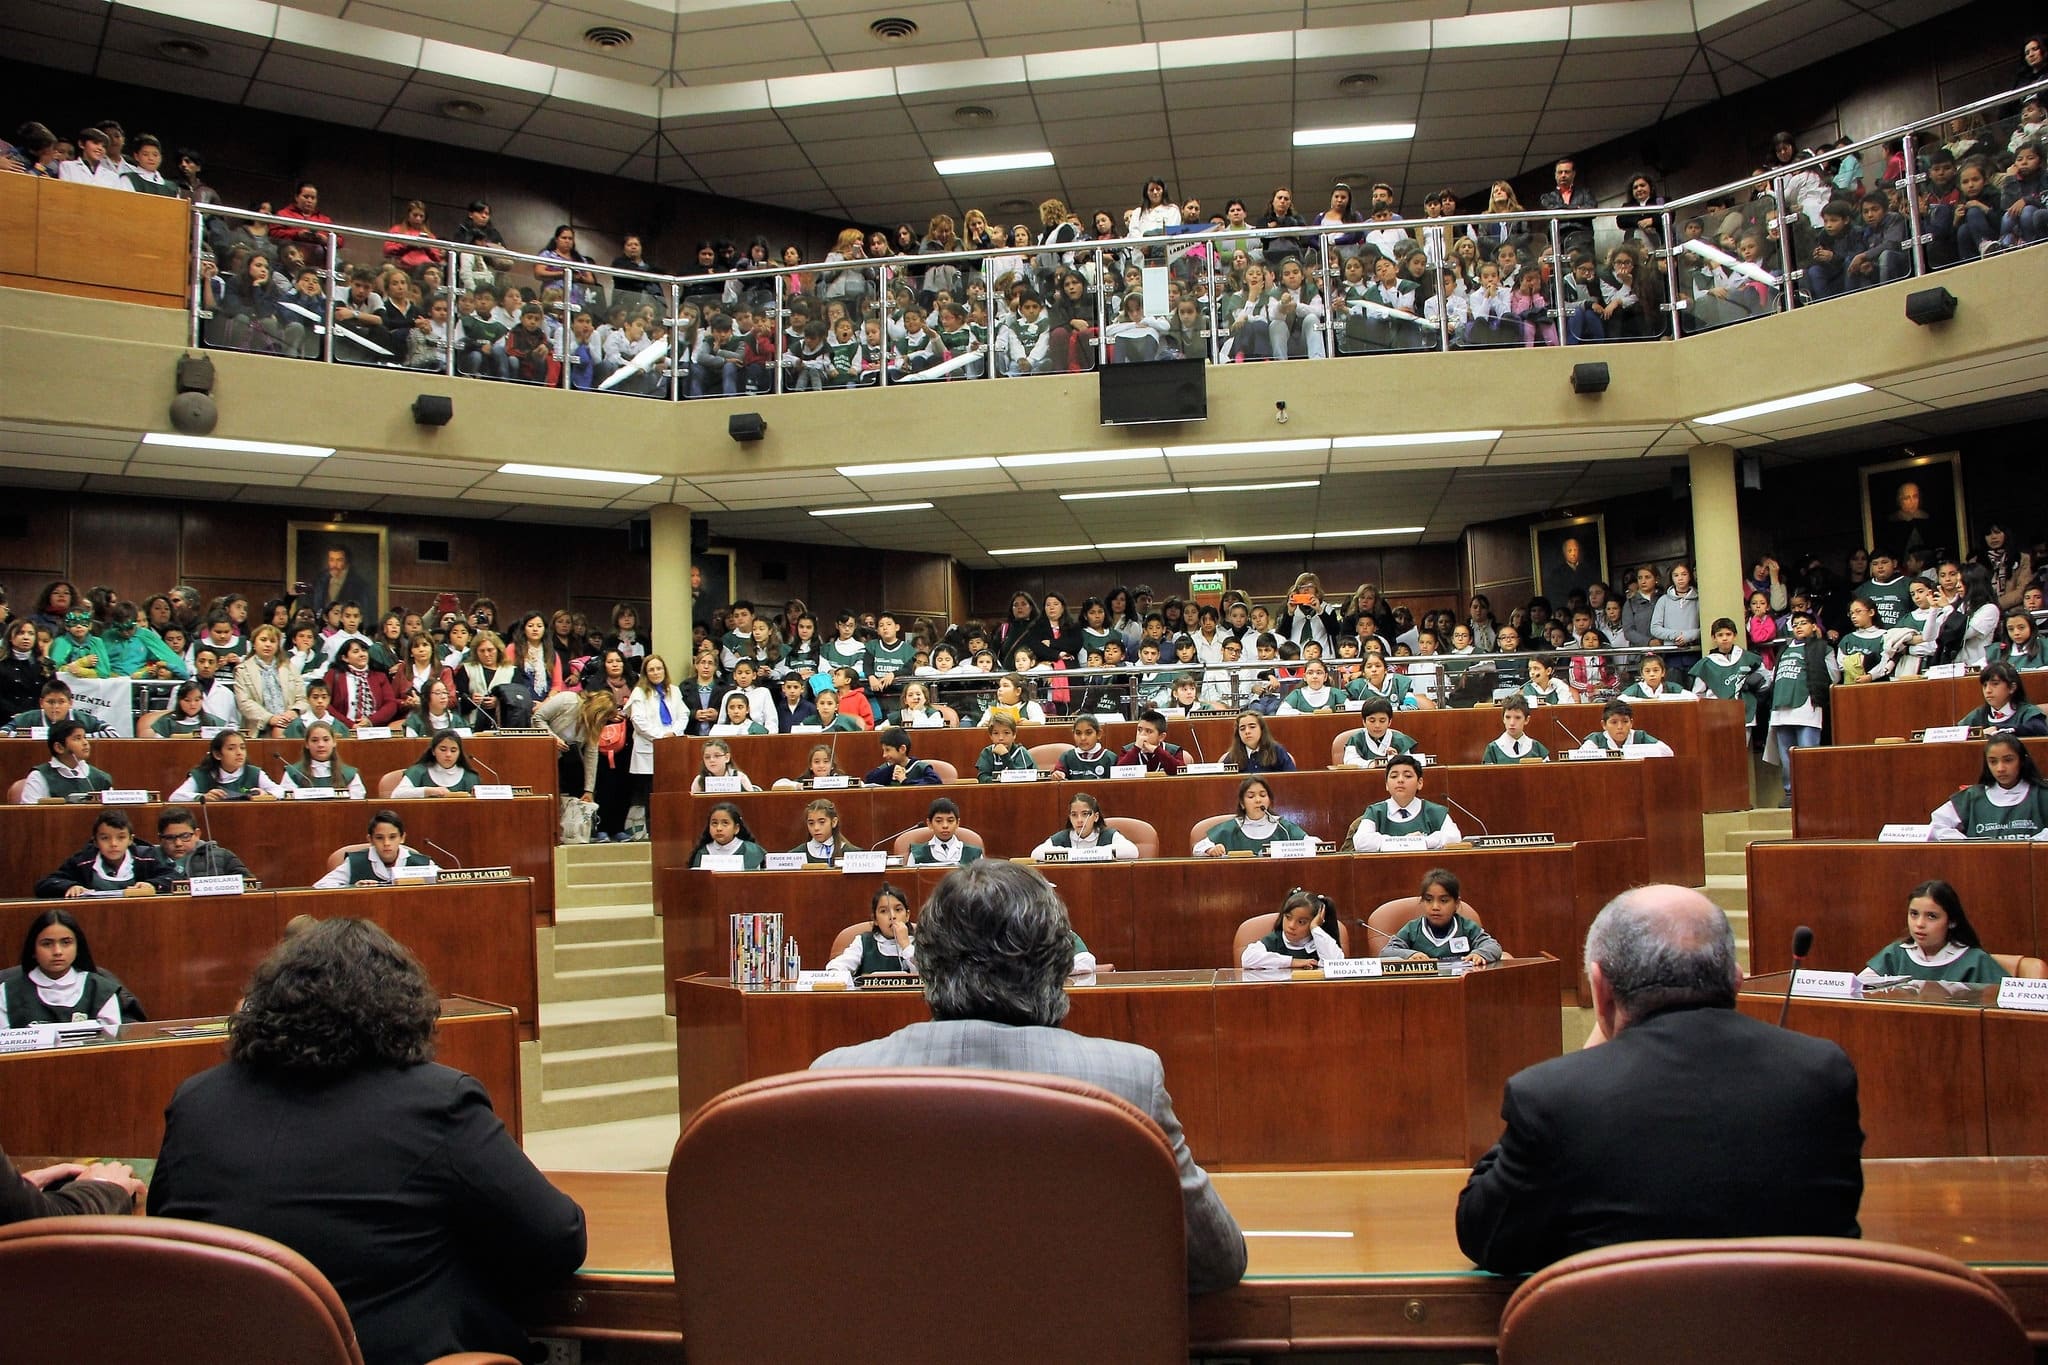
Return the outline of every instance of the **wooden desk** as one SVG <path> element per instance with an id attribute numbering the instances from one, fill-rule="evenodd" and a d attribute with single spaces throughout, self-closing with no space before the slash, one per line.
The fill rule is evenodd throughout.
<path id="1" fill-rule="evenodd" d="M 1544 957 L 1516 960 L 1464 975 L 1335 982 L 1231 971 L 1112 973 L 1069 987 L 1069 1029 L 1149 1046 L 1162 1057 L 1169 1091 L 1192 1148 L 1206 1165 L 1234 1168 L 1474 1161 L 1499 1134 L 1499 1098 L 1508 1075 L 1560 1052 L 1559 963 Z M 679 1089 L 683 1121 L 716 1095 L 748 1080 L 805 1069 L 825 1051 L 881 1037 L 928 1016 L 921 992 L 901 990 L 810 992 L 778 987 L 742 988 L 705 977 L 676 982 Z M 1304 1046 L 1315 1052 L 1316 1065 L 1303 1065 Z"/>
<path id="2" fill-rule="evenodd" d="M 103 188 L 27 176 L 10 176 L 0 189 L 0 285 L 182 310 L 189 306 L 190 276 L 191 208 L 181 199 L 153 195 L 130 196 L 119 213 L 108 213 Z"/>
<path id="3" fill-rule="evenodd" d="M 1704 811 L 1747 809 L 1750 805 L 1748 752 L 1739 702 L 1639 702 L 1639 726 L 1668 742 L 1679 757 L 1699 760 L 1685 804 Z M 734 737 L 729 742 L 739 766 L 764 788 L 777 779 L 802 775 L 810 748 L 821 741 L 833 744 L 839 768 L 857 777 L 880 763 L 879 740 L 874 732 L 845 732 L 832 739 L 815 734 Z M 1481 763 L 1486 745 L 1501 733 L 1499 711 L 1488 709 L 1400 712 L 1395 725 L 1445 765 Z M 1334 736 L 1359 726 L 1356 713 L 1337 715 L 1278 715 L 1269 720 L 1271 731 L 1304 771 L 1327 766 Z M 1537 708 L 1528 732 L 1556 752 L 1571 748 L 1601 725 L 1599 705 Z M 946 760 L 968 778 L 987 739 L 985 730 L 968 728 L 914 730 L 912 751 L 919 757 Z M 1233 738 L 1234 718 L 1220 716 L 1169 721 L 1168 738 L 1195 757 L 1221 761 Z M 655 791 L 684 792 L 701 769 L 701 737 L 656 740 Z M 1019 740 L 1027 746 L 1071 742 L 1070 723 L 1023 727 Z M 1116 721 L 1104 726 L 1104 744 L 1120 748 L 1135 737 L 1135 724 Z"/>
<path id="4" fill-rule="evenodd" d="M 1130 972 L 1235 966 L 1230 947 L 1237 927 L 1249 915 L 1277 907 L 1293 887 L 1310 886 L 1333 897 L 1347 921 L 1365 918 L 1380 902 L 1414 894 L 1425 872 L 1445 866 L 1459 875 L 1464 895 L 1512 954 L 1546 952 L 1574 962 L 1593 913 L 1623 886 L 1600 881 L 1616 872 L 1590 854 L 1592 884 L 1582 880 L 1576 844 L 1532 848 L 1334 856 L 1311 859 L 1160 859 L 1117 864 L 1047 864 L 1041 870 L 1060 891 L 1074 927 L 1100 961 Z M 807 965 L 821 967 L 837 934 L 848 925 L 869 922 L 872 897 L 885 880 L 904 892 L 913 906 L 921 906 L 948 869 L 906 866 L 881 874 L 849 874 L 827 869 L 775 872 L 718 873 L 665 867 L 656 874 L 667 980 L 696 975 L 727 976 L 729 914 L 767 910 L 780 912 Z M 1375 956 L 1379 942 L 1356 924 L 1348 924 L 1352 956 Z"/>
<path id="5" fill-rule="evenodd" d="M 1913 678 L 1836 687 L 1829 692 L 1833 741 L 1839 745 L 1865 745 L 1881 738 L 1905 738 L 1918 729 L 1956 724 L 1966 713 L 1982 704 L 1981 686 L 1973 673 L 1961 678 L 1936 680 Z"/>
<path id="6" fill-rule="evenodd" d="M 54 1050 L 0 1055 L 0 1112 L 7 1116 L 8 1139 L 25 1151 L 76 1154 L 154 1155 L 161 1148 L 164 1110 L 180 1082 L 225 1060 L 224 1034 L 180 1038 L 170 1031 L 223 1022 L 215 1020 L 165 1020 L 122 1027 L 117 1038 Z M 475 1076 L 489 1091 L 495 1111 L 517 1140 L 521 1132 L 520 1075 L 516 1020 L 502 1005 L 446 996 L 437 1035 L 437 1061 Z"/>
<path id="7" fill-rule="evenodd" d="M 1461 1169 L 1216 1174 L 1216 1189 L 1246 1231 L 1282 1234 L 1248 1238 L 1249 1274 L 1238 1287 L 1190 1300 L 1191 1353 L 1204 1356 L 1375 1350 L 1490 1352 L 1497 1344 L 1499 1315 L 1520 1281 L 1481 1273 L 1457 1250 L 1454 1207 L 1468 1171 Z M 1914 1246 L 1973 1264 L 2011 1297 L 2036 1348 L 2048 1347 L 2048 1231 L 2037 1211 L 2048 1182 L 2048 1158 L 1865 1161 L 1860 1221 L 1865 1238 Z M 663 1173 L 557 1172 L 548 1177 L 585 1209 L 590 1239 L 585 1267 L 571 1282 L 534 1298 L 527 1323 L 536 1335 L 679 1343 L 682 1335 L 668 1238 Z M 1340 1237 L 1288 1237 L 1285 1232 L 1336 1232 Z"/>
<path id="8" fill-rule="evenodd" d="M 187 1019 L 226 1014 L 234 1009 L 255 966 L 269 953 L 294 915 L 351 916 L 375 921 L 415 954 L 439 990 L 512 1007 L 522 1040 L 537 1038 L 537 968 L 532 906 L 534 882 L 524 878 L 508 882 L 326 890 L 255 891 L 232 897 L 90 898 L 63 902 L 85 928 L 96 962 L 122 979 L 154 1019 Z M 19 944 L 33 919 L 57 901 L 0 901 L 0 943 Z"/>
<path id="9" fill-rule="evenodd" d="M 859 788 L 823 793 L 792 791 L 703 796 L 657 791 L 651 800 L 650 831 L 656 868 L 686 865 L 714 804 L 725 799 L 737 805 L 756 840 L 768 851 L 797 848 L 805 839 L 804 808 L 816 795 L 830 798 L 841 815 L 844 836 L 856 845 L 886 846 L 896 832 L 922 825 L 932 800 L 943 795 L 960 806 L 962 825 L 980 836 L 986 851 L 997 856 L 1023 856 L 1066 823 L 1066 809 L 1075 791 L 1092 791 L 1108 815 L 1144 819 L 1157 832 L 1163 857 L 1190 856 L 1193 825 L 1233 813 L 1241 780 L 1236 774 L 1079 783 L 963 784 L 941 787 Z M 1697 761 L 1677 758 L 1531 765 L 1445 766 L 1428 770 L 1423 797 L 1446 805 L 1464 833 L 1549 832 L 1560 840 L 1643 840 L 1643 867 L 1651 878 L 1683 885 L 1701 885 L 1705 868 L 1700 809 L 1685 800 Z M 1323 769 L 1271 775 L 1268 780 L 1277 811 L 1319 838 L 1339 842 L 1364 809 L 1387 796 L 1384 775 L 1369 769 Z"/>
<path id="10" fill-rule="evenodd" d="M 536 926 L 554 923 L 554 849 L 559 809 L 553 797 L 535 796 L 502 801 L 477 801 L 470 798 L 238 802 L 215 803 L 204 807 L 202 832 L 239 855 L 252 873 L 272 888 L 309 887 L 327 872 L 329 855 L 338 847 L 365 842 L 369 817 L 379 808 L 397 811 L 406 824 L 408 845 L 447 866 L 510 866 L 515 876 L 533 880 L 532 905 Z M 41 805 L 0 807 L 0 849 L 7 850 L 7 889 L 18 895 L 32 894 L 34 883 L 90 842 L 90 832 L 100 806 Z M 161 805 L 122 806 L 143 841 L 154 841 Z"/>
<path id="11" fill-rule="evenodd" d="M 209 754 L 208 742 L 197 738 L 147 738 L 95 740 L 90 762 L 114 778 L 116 787 L 149 789 L 168 797 Z M 557 796 L 560 787 L 554 743 L 545 737 L 501 737 L 485 734 L 464 740 L 465 751 L 477 760 L 481 780 L 530 787 L 535 795 Z M 377 740 L 341 739 L 336 743 L 340 761 L 359 770 L 369 797 L 374 800 L 379 779 L 387 772 L 408 768 L 419 760 L 426 741 L 408 736 Z M 0 773 L 8 784 L 48 758 L 46 741 L 27 738 L 0 738 Z M 303 741 L 262 738 L 249 741 L 250 761 L 275 779 L 286 767 L 303 759 Z"/>
<path id="12" fill-rule="evenodd" d="M 1793 829 L 1799 839 L 1874 839 L 1886 823 L 1927 823 L 1931 812 L 1982 775 L 1984 746 L 1980 740 L 1953 743 L 1828 746 L 1799 749 L 1793 755 Z M 2048 739 L 2023 740 L 2038 764 L 2048 764 Z"/>
<path id="13" fill-rule="evenodd" d="M 2038 1121 L 2048 1108 L 2048 1016 L 1996 1009 L 1996 988 L 1967 987 L 1944 990 L 1938 983 L 1912 983 L 1854 1000 L 1794 998 L 1787 1026 L 1838 1043 L 1856 1064 L 1867 1157 L 2048 1155 L 2048 1126 Z M 1783 971 L 1750 978 L 1737 1004 L 1749 1016 L 1775 1023 L 1783 1004 L 1787 975 Z M 1997 1122 L 1989 1100 L 1998 1096 Z"/>
<path id="14" fill-rule="evenodd" d="M 2040 956 L 2044 918 L 2037 907 L 2042 890 L 2048 887 L 2048 846 L 1996 841 L 1886 844 L 1865 840 L 1756 842 L 1746 851 L 1751 969 L 1757 973 L 1789 970 L 1792 933 L 1802 923 L 1816 930 L 1814 945 L 1806 965 L 1813 970 L 1856 971 L 1904 933 L 1908 891 L 1925 880 L 1940 878 L 1954 885 L 1987 951 Z"/>

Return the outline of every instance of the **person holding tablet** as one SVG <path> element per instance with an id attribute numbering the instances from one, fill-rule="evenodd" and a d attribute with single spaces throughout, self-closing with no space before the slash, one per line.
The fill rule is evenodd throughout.
<path id="1" fill-rule="evenodd" d="M 89 764 L 92 742 L 85 725 L 77 720 L 65 719 L 48 726 L 48 760 L 32 768 L 23 783 L 19 804 L 33 804 L 49 798 L 69 799 L 86 797 L 113 788 L 112 776 Z"/>
<path id="2" fill-rule="evenodd" d="M 1272 931 L 1246 945 L 1239 964 L 1244 970 L 1281 970 L 1319 966 L 1322 962 L 1342 960 L 1345 955 L 1337 939 L 1322 926 L 1326 923 L 1335 923 L 1338 917 L 1334 903 L 1321 894 L 1296 888 L 1288 895 L 1275 919 Z"/>
<path id="3" fill-rule="evenodd" d="M 1106 849 L 1115 861 L 1135 860 L 1140 856 L 1138 848 L 1131 840 L 1106 824 L 1098 800 L 1089 792 L 1075 792 L 1068 804 L 1068 827 L 1054 833 L 1032 850 L 1032 859 L 1044 862 L 1048 853 L 1061 852 L 1071 854 L 1075 849 Z"/>
<path id="4" fill-rule="evenodd" d="M 1196 857 L 1219 857 L 1229 853 L 1257 853 L 1276 839 L 1301 840 L 1313 837 L 1294 823 L 1273 814 L 1271 790 L 1265 777 L 1252 774 L 1241 781 L 1237 796 L 1237 815 L 1211 827 L 1203 837 L 1195 842 L 1192 851 Z"/>
<path id="5" fill-rule="evenodd" d="M 1421 834 L 1428 849 L 1435 850 L 1462 840 L 1462 834 L 1446 807 L 1422 799 L 1423 767 L 1419 759 L 1409 754 L 1398 754 L 1387 761 L 1385 777 L 1388 799 L 1369 806 L 1357 822 L 1352 841 L 1355 852 L 1380 852 L 1387 838 Z"/>
<path id="6" fill-rule="evenodd" d="M 404 842 L 405 827 L 401 818 L 391 809 L 376 811 L 369 821 L 367 847 L 351 852 L 314 884 L 316 889 L 395 885 L 399 868 L 424 868 L 423 880 L 431 880 L 438 875 L 438 867 L 432 860 L 406 846 Z"/>
<path id="7" fill-rule="evenodd" d="M 1997 661 L 1986 664 L 1979 674 L 1984 704 L 1962 717 L 1958 724 L 1982 730 L 1989 734 L 2010 734 L 2022 737 L 2048 737 L 2048 716 L 2027 699 L 2024 684 L 2015 666 L 2009 662 Z"/>
<path id="8" fill-rule="evenodd" d="M 1985 952 L 1954 888 L 1943 880 L 1929 880 L 1915 887 L 1909 894 L 1905 937 L 1892 943 L 1870 960 L 1863 974 L 1884 977 L 1906 977 L 1918 980 L 1994 985 L 2006 979 L 2008 973 Z"/>
<path id="9" fill-rule="evenodd" d="M 1985 742 L 1983 767 L 1978 781 L 1930 813 L 1931 841 L 1984 840 L 2048 842 L 2048 795 L 2034 759 L 2021 740 L 2013 735 L 1996 735 Z"/>

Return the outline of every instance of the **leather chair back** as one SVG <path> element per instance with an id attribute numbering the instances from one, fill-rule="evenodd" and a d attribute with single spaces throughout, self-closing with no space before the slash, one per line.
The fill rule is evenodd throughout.
<path id="1" fill-rule="evenodd" d="M 405 775 L 406 769 L 397 769 L 386 772 L 379 777 L 376 784 L 376 793 L 381 798 L 386 798 L 391 796 Z"/>
<path id="2" fill-rule="evenodd" d="M 264 1237 L 228 1228 L 171 1218 L 93 1215 L 40 1219 L 0 1227 L 0 1283 L 15 1287 L 62 1286 L 67 1318 L 89 1333 L 93 1356 L 163 1365 L 217 1365 L 221 1362 L 289 1362 L 293 1365 L 362 1365 L 363 1360 L 345 1307 L 326 1277 L 298 1253 Z M 429 1365 L 518 1365 L 512 1358 L 492 1353 L 462 1353 Z"/>
<path id="3" fill-rule="evenodd" d="M 1367 922 L 1377 933 L 1372 936 L 1371 951 L 1376 955 L 1385 942 L 1384 936 L 1391 936 L 1411 921 L 1422 915 L 1420 896 L 1408 896 L 1385 901 L 1367 916 Z M 1458 906 L 1458 913 L 1484 926 L 1483 918 L 1472 904 L 1461 899 Z"/>
<path id="4" fill-rule="evenodd" d="M 1150 822 L 1132 817 L 1116 816 L 1104 816 L 1104 823 L 1110 828 L 1122 834 L 1136 846 L 1141 858 L 1157 858 L 1160 854 L 1160 840 L 1156 829 Z"/>
<path id="5" fill-rule="evenodd" d="M 166 708 L 141 712 L 134 719 L 133 732 L 136 737 L 154 737 L 150 728 L 156 721 L 169 713 Z"/>
<path id="6" fill-rule="evenodd" d="M 2025 979 L 2039 979 L 2048 978 L 2048 964 L 2042 958 L 2010 954 L 1991 954 L 1992 958 L 2008 975 Z"/>
<path id="7" fill-rule="evenodd" d="M 1066 1077 L 937 1068 L 798 1072 L 748 1083 L 711 1100 L 690 1119 L 675 1148 L 666 1187 L 670 1236 L 690 1365 L 791 1365 L 864 1359 L 916 1362 L 1088 1359 L 1183 1365 L 1189 1348 L 1184 1211 L 1172 1152 L 1150 1117 L 1118 1097 Z M 875 1154 L 913 1151 L 917 1175 L 909 1187 L 878 1175 Z M 876 1286 L 902 1275 L 907 1294 L 878 1294 Z"/>
<path id="8" fill-rule="evenodd" d="M 891 852 L 907 861 L 914 846 L 928 842 L 932 834 L 927 826 L 919 826 L 900 835 L 893 841 Z M 956 836 L 964 843 L 980 847 L 987 852 L 983 837 L 977 832 L 962 826 L 956 830 Z"/>
<path id="9" fill-rule="evenodd" d="M 846 926 L 836 934 L 827 960 L 835 958 L 842 952 L 861 934 L 867 931 L 873 924 L 872 918 Z"/>
<path id="10" fill-rule="evenodd" d="M 341 846 L 332 851 L 328 857 L 326 870 L 331 871 L 341 865 L 350 854 L 366 851 L 371 845 L 366 841 Z"/>
<path id="11" fill-rule="evenodd" d="M 928 758 L 923 760 L 934 770 L 938 773 L 945 784 L 959 781 L 958 766 L 949 761 L 933 758 Z"/>
<path id="12" fill-rule="evenodd" d="M 1354 726 L 1338 733 L 1331 741 L 1329 762 L 1332 767 L 1343 765 L 1343 753 L 1354 737 L 1363 731 L 1361 726 Z"/>
<path id="13" fill-rule="evenodd" d="M 11 805 L 17 805 L 21 803 L 22 794 L 25 788 L 26 777 L 16 780 L 9 784 L 6 794 L 6 804 Z"/>
<path id="14" fill-rule="evenodd" d="M 1029 746 L 1029 751 L 1036 766 L 1043 771 L 1056 771 L 1059 757 L 1074 745 L 1064 742 L 1049 742 Z"/>
<path id="15" fill-rule="evenodd" d="M 1190 850 L 1207 835 L 1208 831 L 1220 823 L 1225 823 L 1236 818 L 1236 811 L 1227 811 L 1208 816 L 1195 822 L 1190 828 L 1188 838 L 1188 846 Z"/>
<path id="16" fill-rule="evenodd" d="M 1987 1365 L 2024 1365 L 2033 1358 L 2025 1332 L 2006 1296 L 1980 1273 L 1945 1257 L 1905 1246 L 1835 1238 L 1644 1241 L 1585 1252 L 1554 1264 L 1528 1279 L 1511 1297 L 1500 1322 L 1499 1365 L 1575 1365 L 1592 1360 L 1656 1360 L 1662 1365 L 1763 1365 L 1796 1360 L 1808 1365 L 1912 1365 L 1941 1360 Z"/>

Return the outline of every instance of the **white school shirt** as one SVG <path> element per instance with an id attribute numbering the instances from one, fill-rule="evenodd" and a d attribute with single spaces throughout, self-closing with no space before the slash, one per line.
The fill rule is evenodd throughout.
<path id="1" fill-rule="evenodd" d="M 431 785 L 445 790 L 452 788 L 462 780 L 467 771 L 463 766 L 445 768 L 438 764 L 430 762 L 426 770 L 426 777 Z M 392 793 L 393 797 L 401 799 L 424 797 L 426 790 L 403 777 Z"/>
<path id="2" fill-rule="evenodd" d="M 1065 849 L 1055 844 L 1051 835 L 1032 850 L 1031 857 L 1037 861 L 1044 861 L 1047 854 L 1061 854 L 1071 850 L 1100 848 L 1109 850 L 1114 861 L 1136 860 L 1141 854 L 1134 843 L 1115 829 L 1104 825 L 1093 835 L 1083 836 L 1074 834 L 1070 828 L 1065 831 L 1070 842 Z"/>
<path id="3" fill-rule="evenodd" d="M 1959 815 L 1949 801 L 1945 801 L 1930 814 L 1930 841 L 1961 841 L 1967 838 L 1961 826 Z M 2033 784 L 2021 779 L 2008 789 L 1994 783 L 1981 787 L 1986 797 L 1992 804 L 2001 808 L 2010 808 L 2021 804 L 2030 798 Z M 2048 843 L 2048 828 L 2034 835 L 2032 841 Z"/>
<path id="4" fill-rule="evenodd" d="M 369 869 L 376 880 L 388 884 L 395 883 L 395 868 L 405 864 L 409 858 L 419 856 L 407 845 L 401 844 L 395 864 L 387 864 L 382 861 L 373 846 L 364 850 Z M 349 860 L 345 856 L 342 861 L 314 884 L 315 889 L 343 888 L 349 885 Z M 439 868 L 429 859 L 424 865 L 437 876 Z"/>
<path id="5" fill-rule="evenodd" d="M 846 948 L 828 962 L 825 970 L 850 980 L 857 974 L 863 958 L 862 941 L 866 934 L 874 932 L 871 928 L 855 936 Z M 899 959 L 902 971 L 916 973 L 914 941 L 907 946 L 900 946 L 892 939 L 876 934 L 875 941 L 878 952 L 885 957 Z"/>
<path id="6" fill-rule="evenodd" d="M 1353 838 L 1354 850 L 1360 852 L 1379 852 L 1385 837 L 1373 822 L 1361 819 Z M 1453 817 L 1447 814 L 1444 823 L 1436 833 L 1425 833 L 1425 848 L 1436 851 L 1449 843 L 1461 841 L 1463 836 Z M 1422 813 L 1424 802 L 1419 794 L 1412 803 L 1406 806 L 1389 805 L 1389 816 L 1398 821 L 1409 821 L 1419 818 Z"/>
<path id="7" fill-rule="evenodd" d="M 1604 752 L 1609 747 L 1621 753 L 1624 758 L 1675 757 L 1669 745 L 1660 740 L 1647 744 L 1639 744 L 1632 742 L 1638 732 L 1631 729 L 1627 738 L 1617 745 L 1609 741 L 1609 746 L 1603 746 L 1597 741 L 1606 737 L 1604 727 L 1588 735 L 1578 747 L 1578 752 Z"/>
<path id="8" fill-rule="evenodd" d="M 1504 731 L 1493 743 L 1499 746 L 1502 752 L 1517 758 L 1529 756 L 1533 753 L 1533 741 L 1525 734 L 1518 739 Z"/>
<path id="9" fill-rule="evenodd" d="M 87 974 L 77 970 L 69 970 L 62 979 L 52 979 L 36 966 L 23 978 L 0 985 L 0 1018 L 4 1016 L 11 1002 L 8 993 L 17 990 L 31 990 L 48 1006 L 58 1011 L 69 1009 L 74 1011 L 83 998 Z M 118 995 L 111 995 L 95 1017 L 97 1022 L 112 1027 L 120 1026 L 121 1019 Z"/>
<path id="10" fill-rule="evenodd" d="M 1268 840 L 1277 834 L 1280 821 L 1270 816 L 1264 819 L 1256 820 L 1233 817 L 1240 830 L 1248 837 L 1257 840 Z M 1217 846 L 1205 835 L 1194 844 L 1192 852 L 1196 856 L 1205 856 L 1208 849 Z"/>
<path id="11" fill-rule="evenodd" d="M 332 763 L 306 759 L 305 764 L 308 774 L 315 778 L 329 778 L 332 774 Z M 351 778 L 346 790 L 349 797 L 353 799 L 364 799 L 367 793 L 359 773 Z M 285 786 L 295 790 L 301 787 L 297 775 L 287 771 L 283 780 Z"/>
<path id="12" fill-rule="evenodd" d="M 934 837 L 926 841 L 929 856 L 934 864 L 943 865 L 958 865 L 963 855 L 964 842 L 956 836 L 950 839 L 944 840 Z"/>
<path id="13" fill-rule="evenodd" d="M 33 804 L 50 795 L 43 763 L 31 769 L 23 784 L 20 800 L 20 804 Z M 88 762 L 81 762 L 75 768 L 56 763 L 53 758 L 50 764 L 66 777 L 76 781 L 84 781 L 89 777 L 91 766 Z"/>
<path id="14" fill-rule="evenodd" d="M 1241 957 L 1241 967 L 1246 970 L 1267 969 L 1292 969 L 1296 959 L 1267 948 L 1260 937 L 1247 944 Z M 1309 939 L 1304 943 L 1287 938 L 1283 929 L 1283 942 L 1295 949 L 1313 947 L 1318 962 L 1340 961 L 1344 959 L 1344 954 L 1338 942 L 1319 926 L 1312 926 Z"/>
<path id="15" fill-rule="evenodd" d="M 173 803 L 199 800 L 203 795 L 190 774 L 168 798 Z M 256 769 L 255 774 L 259 793 L 269 796 L 279 796 L 284 789 L 260 769 Z M 241 773 L 249 768 L 248 763 L 231 775 L 214 763 L 209 762 L 204 769 L 208 775 L 221 778 L 223 782 L 240 779 Z"/>

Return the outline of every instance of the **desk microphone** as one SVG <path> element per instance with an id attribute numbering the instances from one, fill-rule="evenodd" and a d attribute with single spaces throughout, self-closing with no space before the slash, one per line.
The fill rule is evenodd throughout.
<path id="1" fill-rule="evenodd" d="M 1354 918 L 1350 921 L 1354 926 L 1364 929 L 1370 935 L 1376 935 L 1384 942 L 1390 942 L 1395 939 L 1395 935 L 1379 929 L 1361 918 Z"/>
<path id="2" fill-rule="evenodd" d="M 1460 812 L 1466 814 L 1478 828 L 1478 832 L 1483 836 L 1490 835 L 1490 831 L 1481 819 L 1477 815 L 1448 795 L 1448 793 L 1444 793 L 1441 799 Z"/>
<path id="3" fill-rule="evenodd" d="M 1574 748 L 1584 747 L 1584 739 L 1573 732 L 1563 723 L 1561 719 L 1553 715 L 1551 718 L 1554 724 L 1571 739 Z"/>
<path id="4" fill-rule="evenodd" d="M 214 840 L 210 826 L 210 805 L 204 800 L 203 794 L 198 802 L 203 829 L 207 843 L 214 848 L 218 848 L 218 844 Z M 188 859 L 187 879 L 192 875 L 191 864 Z M 218 866 L 215 862 L 209 861 L 209 867 Z"/>
<path id="5" fill-rule="evenodd" d="M 879 851 L 904 834 L 911 833 L 926 826 L 924 821 L 920 821 L 869 846 L 867 851 Z"/>
<path id="6" fill-rule="evenodd" d="M 1199 761 L 1206 763 L 1206 758 L 1200 743 L 1199 730 L 1192 717 L 1188 717 L 1188 729 Z"/>
<path id="7" fill-rule="evenodd" d="M 421 838 L 423 843 L 449 859 L 451 868 L 461 868 L 462 860 L 445 848 L 423 834 Z"/>
<path id="8" fill-rule="evenodd" d="M 1798 970 L 1811 948 L 1814 940 L 1814 932 L 1809 926 L 1801 925 L 1796 928 L 1792 941 L 1793 967 L 1788 976 L 1788 983 L 1778 1022 L 1779 1027 L 1785 1028 Z"/>

